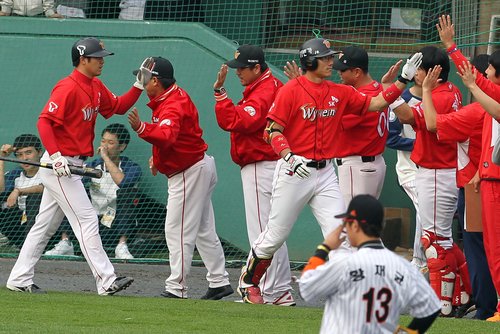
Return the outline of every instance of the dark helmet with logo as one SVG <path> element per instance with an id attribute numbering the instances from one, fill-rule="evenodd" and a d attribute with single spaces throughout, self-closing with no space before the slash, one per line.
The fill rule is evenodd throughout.
<path id="1" fill-rule="evenodd" d="M 330 42 L 323 38 L 313 38 L 303 43 L 299 51 L 299 55 L 301 66 L 304 71 L 313 71 L 318 67 L 317 59 L 320 58 L 336 54 L 337 53 L 330 48 Z"/>
<path id="2" fill-rule="evenodd" d="M 92 37 L 87 37 L 82 39 L 81 39 L 74 43 L 71 53 L 72 57 L 73 66 L 77 66 L 79 64 L 79 60 L 81 56 L 88 57 L 92 57 L 99 58 L 111 55 L 115 54 L 114 53 L 107 51 L 104 47 L 103 43 L 99 39 Z"/>

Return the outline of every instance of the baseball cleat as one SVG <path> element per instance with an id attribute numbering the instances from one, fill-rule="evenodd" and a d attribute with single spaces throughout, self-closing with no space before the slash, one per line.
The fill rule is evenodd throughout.
<path id="1" fill-rule="evenodd" d="M 134 259 L 134 257 L 130 252 L 126 243 L 122 242 L 121 242 L 116 246 L 115 251 L 115 258 L 118 259 L 126 259 L 124 260 L 130 259 Z"/>
<path id="2" fill-rule="evenodd" d="M 265 304 L 270 304 L 280 306 L 296 306 L 296 302 L 295 302 L 293 297 L 290 291 L 285 291 L 281 296 L 277 298 L 272 302 L 268 302 Z"/>
<path id="3" fill-rule="evenodd" d="M 227 285 L 215 288 L 209 288 L 204 296 L 201 297 L 201 299 L 210 300 L 219 300 L 224 297 L 231 295 L 234 291 L 230 285 L 229 284 Z"/>
<path id="4" fill-rule="evenodd" d="M 60 240 L 55 246 L 54 248 L 45 252 L 44 255 L 59 256 L 74 256 L 74 247 L 71 241 L 67 240 Z"/>
<path id="5" fill-rule="evenodd" d="M 250 286 L 252 287 L 244 288 L 240 287 L 239 286 L 238 291 L 244 303 L 255 304 L 264 304 L 264 302 L 263 298 L 261 294 L 260 288 L 255 286 Z"/>
<path id="6" fill-rule="evenodd" d="M 160 295 L 162 297 L 167 298 L 180 299 L 184 299 L 168 291 L 163 291 Z"/>
<path id="7" fill-rule="evenodd" d="M 495 312 L 493 316 L 486 319 L 486 321 L 491 322 L 500 322 L 500 312 Z"/>
<path id="8" fill-rule="evenodd" d="M 32 284 L 28 286 L 24 287 L 18 287 L 7 284 L 6 286 L 9 290 L 17 292 L 31 293 L 36 294 L 45 294 L 46 292 L 40 288 L 35 284 Z"/>
<path id="9" fill-rule="evenodd" d="M 117 277 L 110 287 L 108 288 L 104 294 L 105 295 L 112 295 L 120 291 L 124 290 L 131 285 L 134 280 L 133 278 L 127 277 Z"/>

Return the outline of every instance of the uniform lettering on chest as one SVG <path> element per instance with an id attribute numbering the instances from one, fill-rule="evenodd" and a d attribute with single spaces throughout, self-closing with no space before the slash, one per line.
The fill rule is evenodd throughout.
<path id="1" fill-rule="evenodd" d="M 88 104 L 86 106 L 82 108 L 83 117 L 84 121 L 91 121 L 95 113 L 95 116 L 99 111 L 99 105 L 98 105 L 94 107 Z"/>
<path id="2" fill-rule="evenodd" d="M 336 108 L 320 109 L 315 107 L 310 104 L 306 104 L 300 107 L 301 112 L 302 110 L 304 120 L 314 121 L 318 118 L 322 118 L 331 117 L 335 116 L 336 112 Z"/>

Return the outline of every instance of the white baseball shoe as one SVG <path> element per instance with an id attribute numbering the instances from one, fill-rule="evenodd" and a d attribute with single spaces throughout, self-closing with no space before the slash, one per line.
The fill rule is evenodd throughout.
<path id="1" fill-rule="evenodd" d="M 276 298 L 271 302 L 266 302 L 266 304 L 270 304 L 280 306 L 296 306 L 296 303 L 290 291 L 287 291 L 283 293 L 283 294 Z"/>
<path id="2" fill-rule="evenodd" d="M 130 252 L 126 243 L 125 242 L 121 242 L 116 246 L 115 251 L 115 258 L 118 259 L 126 259 L 124 260 L 130 259 L 134 259 L 134 257 Z"/>
<path id="3" fill-rule="evenodd" d="M 44 255 L 69 256 L 74 256 L 74 247 L 71 241 L 70 241 L 66 239 L 58 242 L 53 249 L 45 252 Z"/>

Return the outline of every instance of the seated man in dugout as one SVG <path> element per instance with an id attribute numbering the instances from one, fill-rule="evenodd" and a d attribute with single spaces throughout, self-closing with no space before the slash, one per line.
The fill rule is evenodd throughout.
<path id="1" fill-rule="evenodd" d="M 4 161 L 0 159 L 0 193 L 2 204 L 0 214 L 0 233 L 7 237 L 10 245 L 19 248 L 21 247 L 28 232 L 34 222 L 35 217 L 39 209 L 43 187 L 38 173 L 39 167 L 26 164 L 21 164 L 12 170 L 5 173 L 4 168 Z M 15 138 L 13 145 L 9 144 L 2 145 L 0 149 L 0 156 L 7 157 L 13 152 L 17 159 L 39 162 L 42 154 L 42 145 L 40 140 L 37 136 L 30 134 L 23 134 Z"/>

